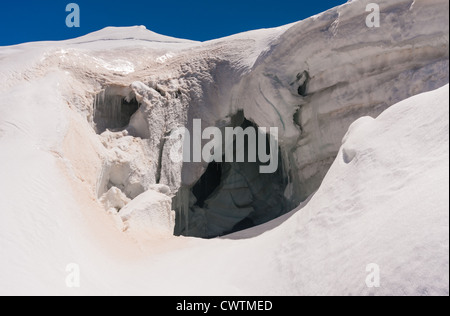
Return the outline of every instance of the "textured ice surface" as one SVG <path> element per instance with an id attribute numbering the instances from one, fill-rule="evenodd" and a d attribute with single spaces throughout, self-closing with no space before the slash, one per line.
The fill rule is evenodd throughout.
<path id="1" fill-rule="evenodd" d="M 448 83 L 448 0 L 380 0 L 381 26 L 372 30 L 365 26 L 367 0 L 351 2 L 295 24 L 273 29 L 250 32 L 203 43 L 166 38 L 139 27 L 108 29 L 71 41 L 24 44 L 0 49 L 0 209 L 1 289 L 1 293 L 54 294 L 397 294 L 448 294 L 448 87 L 391 106 L 414 95 L 440 88 Z M 192 130 L 193 119 L 201 119 L 203 127 L 222 127 L 241 125 L 236 119 L 239 113 L 258 127 L 279 127 L 282 181 L 254 180 L 242 188 L 230 187 L 225 167 L 217 191 L 203 201 L 215 206 L 211 212 L 202 206 L 198 212 L 193 191 L 208 167 L 207 163 L 173 163 L 169 157 L 171 145 L 170 132 L 182 126 Z M 314 192 L 307 205 L 274 221 L 221 239 L 199 240 L 172 237 L 174 226 L 170 204 L 177 213 L 176 222 L 181 232 L 192 226 L 209 236 L 211 228 L 217 234 L 260 223 L 280 215 L 279 205 L 273 208 L 268 185 L 277 185 L 270 193 L 283 196 L 292 209 Z M 72 292 L 64 285 L 66 265 L 75 262 L 81 266 L 83 287 Z M 367 289 L 365 269 L 368 263 L 378 263 L 382 272 L 382 289 Z M 224 197 L 227 189 L 243 211 L 234 220 Z M 140 107 L 134 113 L 122 110 L 132 101 Z M 252 165 L 236 183 L 252 178 Z M 267 199 L 257 198 L 258 194 L 248 193 L 255 186 Z M 112 99 L 97 103 L 102 92 Z M 242 166 L 234 166 L 228 171 L 235 174 Z M 100 104 L 100 117 L 94 106 Z"/>

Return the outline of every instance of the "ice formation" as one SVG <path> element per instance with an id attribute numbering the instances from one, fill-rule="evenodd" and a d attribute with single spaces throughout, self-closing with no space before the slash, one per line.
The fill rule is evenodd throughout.
<path id="1" fill-rule="evenodd" d="M 140 152 L 136 155 L 119 154 L 120 146 L 109 146 L 108 165 L 103 173 L 113 177 L 101 180 L 102 194 L 112 186 L 120 187 L 129 198 L 134 198 L 155 183 L 169 186 L 174 195 L 173 207 L 177 213 L 177 234 L 205 237 L 219 236 L 234 230 L 234 226 L 242 221 L 260 223 L 274 218 L 292 209 L 316 190 L 336 156 L 342 137 L 355 119 L 365 115 L 376 116 L 391 105 L 412 95 L 437 88 L 448 82 L 448 27 L 442 26 L 447 14 L 438 8 L 448 5 L 439 1 L 418 1 L 413 7 L 410 1 L 382 1 L 383 15 L 382 28 L 368 28 L 365 24 L 365 1 L 355 1 L 295 24 L 268 31 L 256 31 L 205 43 L 175 41 L 161 45 L 142 44 L 139 55 L 134 46 L 112 50 L 92 49 L 83 58 L 84 64 L 77 63 L 80 40 L 69 41 L 66 45 L 71 47 L 60 67 L 71 72 L 76 64 L 76 80 L 88 91 L 101 91 L 94 94 L 70 95 L 79 111 L 83 111 L 98 133 L 111 130 L 99 138 L 109 137 L 109 133 L 128 133 L 117 142 L 127 143 L 127 151 Z M 186 127 L 191 131 L 193 119 L 201 119 L 204 126 L 235 127 L 247 120 L 260 127 L 278 127 L 280 132 L 281 168 L 277 179 L 256 179 L 259 185 L 272 182 L 279 197 L 259 208 L 270 210 L 263 220 L 252 220 L 248 206 L 259 199 L 254 194 L 234 193 L 248 202 L 242 204 L 230 198 L 228 172 L 238 169 L 222 166 L 221 182 L 211 194 L 211 207 L 198 207 L 193 190 L 208 169 L 208 163 L 173 163 L 168 155 L 173 142 L 168 136 L 175 128 Z M 134 65 L 135 72 L 126 75 L 106 69 L 99 72 L 99 80 L 92 80 L 90 58 L 95 63 L 106 59 L 110 64 L 111 54 L 115 59 L 128 60 Z M 128 30 L 137 38 L 146 34 L 142 28 Z M 113 31 L 105 30 L 84 39 L 95 38 Z M 249 175 L 234 183 L 239 188 L 239 182 L 256 177 Z M 50 54 L 46 61 L 53 62 L 54 54 Z M 161 61 L 166 54 L 172 56 Z"/>
<path id="2" fill-rule="evenodd" d="M 5 217 L 1 224 L 1 248 L 12 261 L 2 262 L 2 268 L 17 277 L 25 266 L 33 281 L 28 293 L 39 293 L 44 284 L 50 294 L 64 292 L 51 271 L 77 259 L 90 277 L 82 293 L 119 292 L 135 293 L 157 280 L 158 284 L 150 293 L 191 293 L 191 284 L 198 284 L 195 293 L 270 294 L 373 294 L 359 279 L 370 259 L 385 265 L 390 281 L 379 294 L 448 294 L 448 205 L 447 186 L 448 172 L 448 120 L 448 85 L 449 51 L 448 0 L 378 0 L 382 11 L 381 28 L 369 28 L 365 25 L 367 0 L 356 0 L 346 4 L 300 22 L 274 29 L 254 31 L 203 43 L 164 37 L 140 27 L 110 28 L 73 40 L 51 43 L 33 43 L 0 48 L 0 123 L 1 209 Z M 279 167 L 277 173 L 264 175 L 258 172 L 259 163 L 178 163 L 170 160 L 171 132 L 183 126 L 192 132 L 194 119 L 201 119 L 203 127 L 277 127 L 279 131 Z M 0 282 L 14 292 L 20 292 L 27 283 L 2 274 Z M 262 225 L 218 240 L 175 239 L 172 234 L 211 238 Z M 175 252 L 162 254 L 156 263 L 141 254 L 161 252 L 161 239 Z M 130 272 L 121 260 L 129 255 L 138 261 L 136 272 Z M 421 266 L 415 275 L 413 266 L 400 273 L 403 259 Z M 434 194 L 427 174 L 428 170 L 442 189 Z M 418 199 L 411 183 L 429 195 Z M 435 91 L 389 107 L 410 97 L 440 88 Z M 109 248 L 122 259 L 111 260 Z M 396 225 L 404 221 L 414 232 Z M 49 258 L 34 266 L 31 262 L 43 257 Z M 122 287 L 133 279 L 136 288 Z M 415 283 L 404 276 L 416 275 Z M 225 252 L 233 258 L 220 260 Z M 375 217 L 384 211 L 386 219 Z M 174 262 L 184 262 L 182 269 Z M 428 207 L 429 214 L 420 213 Z"/>

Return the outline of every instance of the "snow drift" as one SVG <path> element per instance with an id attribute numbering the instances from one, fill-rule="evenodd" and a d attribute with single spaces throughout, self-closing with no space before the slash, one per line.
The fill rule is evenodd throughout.
<path id="1" fill-rule="evenodd" d="M 29 44 L 0 48 L 0 177 L 2 271 L 0 293 L 7 294 L 278 294 L 448 294 L 448 85 L 449 30 L 447 0 L 379 1 L 382 12 L 381 28 L 373 29 L 365 27 L 367 1 L 353 1 L 307 20 L 275 29 L 255 31 L 204 43 L 168 38 L 140 28 L 108 28 L 78 39 L 62 42 Z M 175 163 L 168 157 L 173 143 L 169 133 L 182 126 L 192 130 L 193 119 L 202 119 L 202 126 L 229 127 L 248 125 L 280 128 L 280 168 L 276 174 L 265 178 L 253 172 L 255 166 L 221 165 L 202 163 Z M 382 272 L 382 288 L 369 290 L 364 282 L 368 263 L 378 263 Z M 81 267 L 82 285 L 78 290 L 65 287 L 66 265 L 74 262 Z M 263 223 L 267 224 L 218 239 L 202 240 L 172 236 L 215 237 Z M 242 176 L 234 187 L 229 185 L 238 173 Z M 394 105 L 411 96 L 437 89 Z"/>

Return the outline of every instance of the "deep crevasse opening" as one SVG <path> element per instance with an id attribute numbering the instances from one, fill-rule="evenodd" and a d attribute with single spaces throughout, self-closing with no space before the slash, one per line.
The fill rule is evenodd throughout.
<path id="1" fill-rule="evenodd" d="M 94 121 L 96 132 L 100 134 L 107 130 L 115 131 L 117 130 L 124 129 L 129 125 L 131 118 L 138 110 L 140 105 L 136 99 L 132 94 L 125 96 L 117 91 L 113 88 L 109 87 L 96 95 L 94 103 Z"/>
<path id="2" fill-rule="evenodd" d="M 284 195 L 288 181 L 283 166 L 283 159 L 279 153 L 277 172 L 268 174 L 260 172 L 260 166 L 265 165 L 258 160 L 254 162 L 248 162 L 247 156 L 244 162 L 211 162 L 202 176 L 193 187 L 182 187 L 174 199 L 173 207 L 176 212 L 176 219 L 175 235 L 179 235 L 206 238 L 212 238 L 225 235 L 265 223 L 278 217 L 289 211 L 290 204 Z M 241 125 L 242 128 L 252 127 L 257 128 L 257 126 L 248 120 L 244 119 Z M 247 153 L 249 144 L 248 138 L 245 140 L 245 153 Z"/>
<path id="3" fill-rule="evenodd" d="M 286 213 L 292 209 L 292 202 L 285 196 L 289 182 L 288 177 L 288 160 L 278 146 L 278 167 L 276 172 L 268 174 L 261 173 L 260 166 L 269 164 L 258 161 L 254 162 L 248 162 L 249 140 L 246 136 L 244 144 L 245 162 L 212 162 L 208 166 L 197 182 L 189 186 L 181 186 L 173 199 L 172 208 L 176 214 L 175 235 L 179 235 L 203 238 L 212 238 L 225 235 L 266 223 Z M 144 131 L 149 130 L 148 125 L 140 123 L 148 119 L 144 106 L 140 105 L 133 90 L 128 87 L 112 86 L 107 87 L 95 96 L 94 109 L 94 126 L 97 133 L 101 134 L 107 130 L 114 132 L 125 131 L 124 136 L 140 137 L 144 139 L 148 137 Z M 132 200 L 146 189 L 136 179 L 129 176 L 136 173 L 132 167 L 132 160 L 128 163 L 112 161 L 110 166 L 106 166 L 105 175 L 100 183 L 99 194 L 102 195 L 112 188 L 116 188 Z M 257 130 L 258 126 L 244 117 L 243 111 L 239 111 L 236 115 L 232 116 L 228 127 L 240 127 L 245 130 L 248 126 Z M 266 154 L 270 154 L 270 144 L 269 135 L 264 135 L 266 142 Z M 255 148 L 259 152 L 259 141 L 256 141 Z M 233 148 L 236 161 L 236 140 Z M 120 133 L 114 133 L 115 137 L 122 137 Z M 159 183 L 158 176 L 155 181 Z"/>

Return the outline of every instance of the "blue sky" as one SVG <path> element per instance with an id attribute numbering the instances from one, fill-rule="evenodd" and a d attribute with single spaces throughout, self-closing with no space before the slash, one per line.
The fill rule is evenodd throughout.
<path id="1" fill-rule="evenodd" d="M 255 29 L 279 26 L 300 20 L 346 2 L 346 0 L 311 0 L 307 1 L 293 0 L 274 0 L 270 1 L 262 0 L 188 0 L 182 1 L 152 0 L 3 0 L 0 5 L 0 46 L 11 45 L 32 41 L 51 40 L 59 40 L 77 37 L 103 28 L 107 26 L 124 26 L 145 25 L 148 29 L 165 35 L 203 41 Z M 81 28 L 66 28 L 65 21 L 67 14 L 65 10 L 67 4 L 73 2 L 80 6 L 81 14 Z"/>

